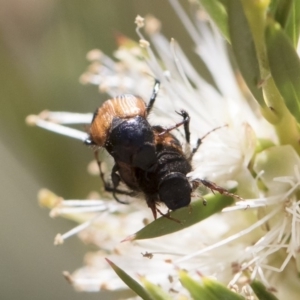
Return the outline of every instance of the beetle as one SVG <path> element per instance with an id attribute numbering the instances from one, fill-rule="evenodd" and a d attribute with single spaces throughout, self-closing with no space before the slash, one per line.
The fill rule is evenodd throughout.
<path id="1" fill-rule="evenodd" d="M 100 148 L 103 146 L 114 159 L 117 165 L 124 164 L 139 168 L 143 170 L 150 170 L 154 168 L 157 162 L 155 150 L 154 135 L 151 126 L 147 120 L 147 117 L 151 110 L 155 101 L 159 88 L 160 83 L 156 79 L 153 92 L 148 105 L 140 97 L 129 94 L 124 94 L 108 100 L 100 107 L 95 111 L 89 131 L 89 137 L 85 142 L 85 144 Z"/>
<path id="2" fill-rule="evenodd" d="M 190 136 L 189 127 L 190 117 L 186 111 L 181 110 L 178 114 L 184 117 L 182 121 L 169 128 L 164 128 L 161 126 L 151 126 L 155 137 L 155 141 L 157 160 L 157 165 L 155 170 L 147 171 L 137 168 L 131 167 L 130 172 L 131 176 L 124 172 L 123 167 L 119 171 L 121 180 L 132 190 L 136 192 L 142 192 L 148 205 L 152 211 L 155 220 L 158 212 L 162 215 L 170 218 L 167 214 L 163 214 L 158 208 L 159 203 L 164 203 L 168 209 L 173 211 L 189 205 L 191 201 L 191 194 L 201 184 L 214 191 L 231 196 L 235 196 L 223 188 L 210 181 L 202 179 L 197 179 L 191 182 L 187 179 L 187 174 L 192 171 L 192 167 L 191 163 L 193 156 L 200 146 L 204 138 L 213 131 L 221 127 L 217 127 L 210 131 L 203 137 L 197 140 L 197 144 L 190 154 L 186 154 L 183 150 L 180 141 L 170 132 L 174 129 L 182 125 L 184 126 L 185 138 L 188 145 L 190 144 Z M 130 166 L 126 166 L 127 173 Z"/>
<path id="3" fill-rule="evenodd" d="M 106 191 L 112 191 L 116 200 L 123 203 L 115 194 L 125 194 L 133 196 L 141 192 L 144 196 L 149 207 L 150 207 L 155 219 L 157 216 L 157 211 L 162 214 L 157 207 L 160 202 L 164 203 L 171 211 L 189 205 L 191 198 L 192 187 L 185 175 L 192 170 L 191 162 L 191 155 L 188 159 L 184 153 L 180 142 L 170 131 L 180 126 L 189 122 L 189 116 L 184 110 L 179 113 L 183 117 L 183 121 L 178 123 L 167 129 L 160 126 L 152 126 L 151 128 L 153 133 L 156 153 L 156 164 L 154 169 L 144 169 L 128 164 L 119 161 L 115 161 L 111 176 L 112 177 L 113 187 L 110 187 L 104 179 L 104 175 L 101 169 L 101 164 L 96 156 L 100 171 L 100 175 L 104 183 Z M 130 192 L 117 189 L 121 181 L 132 191 Z"/>
<path id="4" fill-rule="evenodd" d="M 189 205 L 191 201 L 191 193 L 200 183 L 217 192 L 229 194 L 226 190 L 209 181 L 200 179 L 190 183 L 186 175 L 192 171 L 191 161 L 194 154 L 200 146 L 201 142 L 211 131 L 199 140 L 189 156 L 185 154 L 179 141 L 170 131 L 184 125 L 186 143 L 190 145 L 190 133 L 189 128 L 190 118 L 187 112 L 182 110 L 178 113 L 184 120 L 168 128 L 160 126 L 151 126 L 146 119 L 153 106 L 159 89 L 159 81 L 156 79 L 150 100 L 148 105 L 139 97 L 128 94 L 122 95 L 106 101 L 95 113 L 89 131 L 90 135 L 85 143 L 94 147 L 96 159 L 99 165 L 100 173 L 105 189 L 112 192 L 115 199 L 120 203 L 129 204 L 117 198 L 117 194 L 123 194 L 134 196 L 138 193 L 142 193 L 156 220 L 157 212 L 164 215 L 158 208 L 159 203 L 163 203 L 172 211 Z M 111 171 L 112 187 L 104 180 L 104 175 L 101 169 L 101 163 L 98 158 L 98 150 L 103 146 L 113 158 L 115 163 Z M 129 191 L 117 189 L 121 181 L 131 190 Z"/>

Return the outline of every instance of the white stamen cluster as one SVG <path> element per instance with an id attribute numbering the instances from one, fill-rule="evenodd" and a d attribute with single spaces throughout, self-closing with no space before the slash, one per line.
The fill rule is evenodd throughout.
<path id="1" fill-rule="evenodd" d="M 86 73 L 81 76 L 81 83 L 97 85 L 112 97 L 125 92 L 139 95 L 146 100 L 151 93 L 153 78 L 159 79 L 162 87 L 152 113 L 149 118 L 151 124 L 170 125 L 179 119 L 175 112 L 181 109 L 187 110 L 191 117 L 192 143 L 212 129 L 223 126 L 205 138 L 193 159 L 193 170 L 189 175 L 190 179 L 207 178 L 224 185 L 231 181 L 237 182 L 237 193 L 247 200 L 236 202 L 234 206 L 224 209 L 222 215 L 216 215 L 184 231 L 152 240 L 119 243 L 146 223 L 151 219 L 151 213 L 144 202 L 135 202 L 129 206 L 122 206 L 112 201 L 96 200 L 64 200 L 47 193 L 41 196 L 43 204 L 52 208 L 51 216 L 65 216 L 82 224 L 70 231 L 57 237 L 55 243 L 59 244 L 76 233 L 85 241 L 97 245 L 101 251 L 87 255 L 88 265 L 71 275 L 65 272 L 66 277 L 79 290 L 95 291 L 102 288 L 116 289 L 125 287 L 109 268 L 103 258 L 109 256 L 111 260 L 134 276 L 140 274 L 168 289 L 184 293 L 177 279 L 176 268 L 184 268 L 192 274 L 203 273 L 228 283 L 231 288 L 251 297 L 248 284 L 249 280 L 259 278 L 269 287 L 276 284 L 281 291 L 280 282 L 273 279 L 272 274 L 287 271 L 294 258 L 298 272 L 300 268 L 300 201 L 298 196 L 300 183 L 299 158 L 291 149 L 277 147 L 279 152 L 287 160 L 274 171 L 272 159 L 277 156 L 264 151 L 254 157 L 259 138 L 267 139 L 276 146 L 277 139 L 274 131 L 261 116 L 249 94 L 245 95 L 229 62 L 225 43 L 214 27 L 202 15 L 194 25 L 176 0 L 171 3 L 196 45 L 196 52 L 205 63 L 213 78 L 217 89 L 202 78 L 173 38 L 170 43 L 160 32 L 160 23 L 153 17 L 136 19 L 137 31 L 142 48 L 132 42 L 130 47 L 120 47 L 116 53 L 117 63 L 97 49 L 89 52 L 88 57 L 91 64 Z M 27 118 L 28 123 L 83 141 L 88 137 L 87 133 L 65 126 L 72 124 L 89 124 L 93 114 L 79 114 L 63 112 L 46 112 Z M 249 169 L 249 165 L 254 165 L 255 176 Z M 144 27 L 148 38 L 140 31 Z"/>

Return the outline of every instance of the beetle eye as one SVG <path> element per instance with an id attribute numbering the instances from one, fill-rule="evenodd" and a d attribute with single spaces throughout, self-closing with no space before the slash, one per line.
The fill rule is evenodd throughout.
<path id="1" fill-rule="evenodd" d="M 160 201 L 164 202 L 169 209 L 174 210 L 178 209 L 182 207 L 188 206 L 191 200 L 191 192 L 192 190 L 189 182 L 184 174 L 176 172 L 173 172 L 164 177 L 159 186 L 159 193 Z"/>

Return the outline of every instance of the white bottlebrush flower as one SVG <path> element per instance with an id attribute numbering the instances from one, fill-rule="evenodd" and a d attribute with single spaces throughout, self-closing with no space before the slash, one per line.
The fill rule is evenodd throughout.
<path id="1" fill-rule="evenodd" d="M 143 276 L 170 291 L 175 298 L 186 293 L 178 280 L 177 268 L 182 268 L 195 275 L 199 272 L 204 275 L 212 276 L 243 293 L 247 275 L 251 279 L 258 278 L 269 287 L 276 287 L 280 295 L 288 295 L 280 277 L 273 274 L 291 274 L 293 268 L 300 269 L 300 213 L 298 195 L 300 180 L 300 162 L 298 154 L 289 146 L 274 146 L 263 151 L 255 156 L 255 152 L 261 140 L 267 140 L 274 145 L 278 143 L 274 129 L 261 115 L 257 104 L 239 82 L 229 60 L 225 43 L 216 28 L 199 14 L 196 23 L 192 24 L 176 1 L 171 1 L 195 43 L 195 51 L 206 65 L 214 81 L 214 85 L 205 81 L 191 63 L 175 40 L 168 41 L 160 32 L 160 24 L 154 17 L 148 17 L 144 26 L 144 20 L 139 16 L 136 21 L 140 45 L 127 41 L 115 52 L 118 63 L 96 49 L 87 54 L 91 64 L 87 72 L 81 76 L 81 82 L 98 85 L 101 91 L 108 93 L 112 97 L 124 93 L 138 94 L 146 101 L 151 93 L 154 78 L 161 80 L 161 88 L 152 113 L 149 117 L 149 122 L 154 125 L 171 126 L 181 118 L 174 112 L 184 108 L 191 115 L 192 148 L 198 139 L 217 127 L 221 127 L 206 136 L 193 158 L 193 170 L 188 176 L 191 181 L 198 178 L 211 180 L 222 186 L 237 186 L 237 194 L 246 199 L 237 202 L 231 207 L 224 209 L 222 214 L 215 215 L 180 232 L 149 240 L 120 242 L 143 227 L 153 217 L 144 200 L 133 200 L 128 207 L 104 198 L 112 198 L 107 194 L 94 197 L 90 200 L 63 200 L 48 192 L 41 193 L 41 202 L 52 209 L 51 215 L 65 216 L 81 224 L 70 232 L 56 237 L 56 243 L 60 243 L 77 232 L 83 241 L 97 245 L 100 252 L 86 254 L 85 266 L 67 277 L 78 290 L 97 291 L 103 288 L 113 290 L 127 287 L 110 268 L 103 258 L 107 257 L 134 277 Z M 68 124 L 90 124 L 93 114 L 80 114 L 61 112 L 44 112 L 37 116 L 29 116 L 27 122 L 83 141 L 88 137 L 87 133 L 67 127 Z M 182 132 L 175 132 L 183 143 Z M 290 297 L 298 291 L 293 287 Z"/>

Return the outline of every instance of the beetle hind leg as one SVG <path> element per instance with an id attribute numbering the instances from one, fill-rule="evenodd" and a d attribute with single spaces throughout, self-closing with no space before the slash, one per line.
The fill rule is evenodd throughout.
<path id="1" fill-rule="evenodd" d="M 129 204 L 129 202 L 123 201 L 118 198 L 116 194 L 120 194 L 129 196 L 133 197 L 136 194 L 133 192 L 121 190 L 117 188 L 119 184 L 120 180 L 120 179 L 119 175 L 115 172 L 117 172 L 117 167 L 115 164 L 114 166 L 111 174 L 113 185 L 112 187 L 108 184 L 104 177 L 104 173 L 101 167 L 102 162 L 99 160 L 98 153 L 98 149 L 94 151 L 95 158 L 99 168 L 99 175 L 102 181 L 105 191 L 110 192 L 112 193 L 113 197 L 118 203 L 125 204 Z"/>

